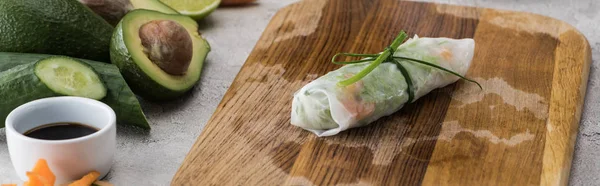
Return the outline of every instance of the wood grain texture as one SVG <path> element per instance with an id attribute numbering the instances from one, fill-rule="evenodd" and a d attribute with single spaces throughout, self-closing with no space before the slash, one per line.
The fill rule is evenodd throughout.
<path id="1" fill-rule="evenodd" d="M 305 0 L 280 10 L 273 18 L 172 181 L 172 185 L 567 185 L 568 178 L 591 60 L 590 48 L 585 38 L 570 25 L 554 19 L 533 14 L 498 10 L 393 0 Z M 400 30 L 426 37 L 474 38 L 476 42 L 475 56 L 467 76 L 476 79 L 484 86 L 484 91 L 462 81 L 434 91 L 392 115 L 381 119 L 366 127 L 349 130 L 333 137 L 319 138 L 311 133 L 290 125 L 290 112 L 293 93 L 309 82 L 330 71 L 341 67 L 328 62 L 337 52 L 377 53 L 388 45 Z"/>

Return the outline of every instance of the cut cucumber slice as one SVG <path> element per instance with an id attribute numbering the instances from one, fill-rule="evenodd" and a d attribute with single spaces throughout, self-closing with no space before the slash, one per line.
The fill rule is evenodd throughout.
<path id="1" fill-rule="evenodd" d="M 71 58 L 58 56 L 56 57 L 52 57 L 40 60 L 35 65 L 35 74 L 47 87 L 56 93 L 62 95 L 84 97 L 99 100 L 105 97 L 107 92 L 106 88 L 97 73 L 88 65 Z"/>
<path id="2" fill-rule="evenodd" d="M 4 121 L 9 112 L 18 106 L 29 101 L 46 97 L 57 96 L 57 94 L 52 91 L 33 74 L 33 66 L 39 61 L 53 56 L 54 55 L 23 53 L 14 53 L 0 52 L 0 99 L 0 124 L 0 128 L 4 128 Z M 118 69 L 115 65 L 83 59 L 75 59 L 91 66 L 98 74 L 103 81 L 107 89 L 107 96 L 100 100 L 110 106 L 115 112 L 117 116 L 117 123 L 120 125 L 127 125 L 139 127 L 145 129 L 151 129 L 137 98 L 128 86 Z M 37 91 L 29 91 L 31 90 L 39 90 Z M 24 71 L 24 68 L 29 69 Z"/>
<path id="3" fill-rule="evenodd" d="M 0 83 L 0 97 L 3 101 L 0 101 L 0 128 L 4 127 L 4 120 L 10 112 L 18 106 L 37 99 L 59 96 L 73 96 L 86 97 L 99 100 L 106 96 L 106 88 L 94 70 L 85 64 L 72 58 L 64 57 L 50 57 L 16 66 L 9 69 L 3 70 L 3 69 L 12 65 L 16 65 L 18 61 L 0 65 Z"/>

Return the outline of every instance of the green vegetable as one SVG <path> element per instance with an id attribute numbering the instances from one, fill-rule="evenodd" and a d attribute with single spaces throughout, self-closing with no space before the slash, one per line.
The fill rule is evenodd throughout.
<path id="1" fill-rule="evenodd" d="M 87 6 L 103 18 L 112 25 L 116 25 L 128 12 L 137 9 L 142 9 L 153 10 L 165 13 L 172 14 L 179 14 L 178 11 L 173 9 L 167 5 L 162 3 L 158 0 L 80 0 L 78 1 Z"/>
<path id="2" fill-rule="evenodd" d="M 481 85 L 478 82 L 471 79 L 465 77 L 455 72 L 442 67 L 433 63 L 425 61 L 412 58 L 403 57 L 397 56 L 393 56 L 394 61 L 398 62 L 398 59 L 406 60 L 410 61 L 431 67 L 436 69 L 441 70 L 456 76 L 462 79 L 476 84 L 481 89 L 483 89 Z"/>
<path id="3" fill-rule="evenodd" d="M 388 59 L 388 57 L 392 55 L 393 54 L 395 49 L 402 44 L 402 43 L 407 36 L 405 32 L 401 30 L 401 32 L 396 38 L 391 45 L 391 46 L 386 48 L 381 54 L 377 55 L 374 61 L 362 71 L 350 78 L 342 81 L 338 84 L 341 86 L 347 86 L 354 83 L 358 81 L 368 74 L 372 71 L 383 62 Z M 335 57 L 339 55 L 335 55 L 332 61 L 335 61 Z"/>
<path id="4" fill-rule="evenodd" d="M 90 66 L 99 74 L 107 89 L 106 97 L 100 100 L 110 106 L 116 112 L 118 123 L 121 124 L 136 126 L 146 129 L 151 129 L 136 97 L 129 88 L 115 65 L 97 62 L 89 60 L 79 59 Z M 24 65 L 31 64 L 41 59 L 51 57 L 51 55 L 39 54 L 7 53 L 0 52 L 0 75 L 20 65 Z M 4 121 L 3 118 L 13 109 L 3 110 L 7 105 L 2 104 L 0 110 L 0 120 Z M 4 89 L 0 89 L 0 94 L 9 91 L 4 91 Z M 50 97 L 55 95 L 41 95 L 45 97 Z M 5 81 L 0 81 L 1 83 Z"/>
<path id="5" fill-rule="evenodd" d="M 127 14 L 117 26 L 113 35 L 111 46 L 111 61 L 117 65 L 130 86 L 135 93 L 147 99 L 154 100 L 166 100 L 176 98 L 189 90 L 199 81 L 203 63 L 210 49 L 209 44 L 199 35 L 197 23 L 189 17 L 180 15 L 171 15 L 149 10 L 134 10 Z"/>
<path id="6" fill-rule="evenodd" d="M 98 74 L 88 65 L 75 59 L 67 57 L 56 56 L 43 59 L 39 61 L 35 64 L 34 72 L 41 82 L 47 86 L 52 91 L 60 95 L 76 96 L 89 98 L 99 100 L 106 96 L 107 90 Z"/>
<path id="7" fill-rule="evenodd" d="M 221 0 L 159 0 L 162 2 L 176 10 L 183 15 L 188 16 L 196 20 L 200 20 L 212 13 L 221 4 Z"/>
<path id="8" fill-rule="evenodd" d="M 413 83 L 407 69 L 402 65 L 400 60 L 405 60 L 411 62 L 417 63 L 437 69 L 451 74 L 478 85 L 481 90 L 482 86 L 477 82 L 452 71 L 430 62 L 407 57 L 393 56 L 397 48 L 403 43 L 407 36 L 407 34 L 402 30 L 389 47 L 385 48 L 384 51 L 378 54 L 367 54 L 345 53 L 338 53 L 332 57 L 332 63 L 337 64 L 353 64 L 371 62 L 368 66 L 355 75 L 347 79 L 341 81 L 337 84 L 342 87 L 350 85 L 359 81 L 370 73 L 382 63 L 394 63 L 401 72 L 405 79 L 407 84 L 407 90 L 409 97 L 407 102 L 412 102 L 414 98 L 415 90 Z M 340 56 L 361 57 L 366 57 L 365 59 L 343 62 L 335 60 Z"/>
<path id="9" fill-rule="evenodd" d="M 0 73 L 0 96 L 4 100 L 0 108 L 0 117 L 3 121 L 12 110 L 20 105 L 30 101 L 42 98 L 56 96 L 76 96 L 89 98 L 99 100 L 105 97 L 107 92 L 106 88 L 97 73 L 90 66 L 75 59 L 64 57 L 49 57 L 34 63 L 23 64 L 7 70 Z"/>
<path id="10" fill-rule="evenodd" d="M 396 66 L 402 74 L 404 76 L 407 86 L 408 97 L 408 101 L 406 102 L 411 103 L 414 99 L 415 95 L 414 94 L 415 90 L 412 79 L 407 69 L 398 61 L 394 61 L 394 62 L 396 65 Z"/>
<path id="11" fill-rule="evenodd" d="M 9 52 L 38 53 L 62 55 L 108 62 L 109 60 L 109 51 L 110 39 L 113 29 L 111 25 L 95 14 L 88 8 L 74 0 L 0 0 L 0 52 Z"/>

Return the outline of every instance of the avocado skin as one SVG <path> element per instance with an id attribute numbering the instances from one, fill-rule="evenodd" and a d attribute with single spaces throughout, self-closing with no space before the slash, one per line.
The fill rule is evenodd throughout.
<path id="1" fill-rule="evenodd" d="M 106 62 L 110 60 L 109 47 L 113 27 L 85 6 L 74 0 L 0 0 L 0 51 L 5 52 L 36 53 L 63 55 L 74 57 Z"/>

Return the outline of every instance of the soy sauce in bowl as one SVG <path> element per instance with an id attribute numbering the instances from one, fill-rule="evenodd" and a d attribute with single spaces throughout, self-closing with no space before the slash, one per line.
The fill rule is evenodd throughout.
<path id="1" fill-rule="evenodd" d="M 44 140 L 64 140 L 77 138 L 82 137 L 93 134 L 99 130 L 89 125 L 79 123 L 69 122 L 61 122 L 59 123 L 53 123 L 42 125 L 38 127 L 31 129 L 24 133 L 24 135 L 32 138 Z"/>

